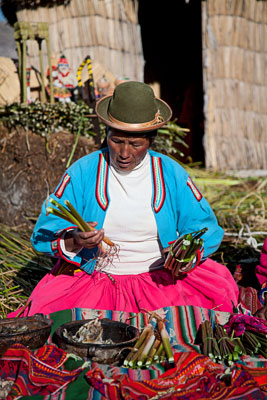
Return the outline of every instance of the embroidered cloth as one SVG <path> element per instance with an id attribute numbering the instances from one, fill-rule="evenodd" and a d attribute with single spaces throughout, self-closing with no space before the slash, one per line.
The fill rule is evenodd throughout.
<path id="1" fill-rule="evenodd" d="M 46 345 L 32 353 L 29 349 L 18 343 L 10 347 L 0 359 L 0 375 L 2 380 L 13 381 L 13 385 L 6 399 L 13 400 L 28 395 L 46 395 L 55 392 L 77 378 L 81 371 L 81 368 L 71 371 L 66 371 L 59 369 L 67 359 L 67 353 L 56 346 L 52 344 Z"/>
<path id="2" fill-rule="evenodd" d="M 235 314 L 230 317 L 230 318 L 228 322 L 225 326 L 226 329 L 228 334 L 231 334 L 233 330 L 236 336 L 241 336 L 245 331 L 246 330 L 267 334 L 267 321 L 264 321 L 266 320 L 260 318 L 256 318 L 252 316 L 239 314 L 235 315 Z"/>
<path id="3" fill-rule="evenodd" d="M 134 381 L 127 376 L 127 374 L 115 376 L 113 380 L 109 379 L 105 379 L 103 372 L 98 368 L 89 371 L 86 376 L 89 382 L 107 399 L 129 400 L 154 399 L 181 399 L 185 400 L 206 399 L 218 400 L 221 399 L 264 399 L 265 395 L 261 390 L 259 384 L 249 372 L 249 370 L 240 365 L 233 369 L 228 377 L 224 374 L 222 365 L 213 363 L 210 358 L 201 355 L 193 351 L 185 353 L 175 353 L 175 367 L 167 371 L 157 378 L 152 380 Z M 262 376 L 259 377 L 255 372 L 255 377 L 260 380 Z M 264 380 L 266 390 L 266 376 Z"/>
<path id="4" fill-rule="evenodd" d="M 48 344 L 53 346 L 54 355 L 49 357 L 50 347 L 44 347 L 34 354 L 34 359 L 41 358 L 44 364 L 50 362 L 49 366 L 58 376 L 56 384 L 41 384 L 48 378 L 35 374 L 38 390 L 34 396 L 22 391 L 20 399 L 61 400 L 59 399 L 70 400 L 138 399 L 191 399 L 203 398 L 215 400 L 235 398 L 241 400 L 267 398 L 267 361 L 263 357 L 253 358 L 247 356 L 238 363 L 234 364 L 229 375 L 224 375 L 226 371 L 222 365 L 213 363 L 210 359 L 200 354 L 199 346 L 194 344 L 194 342 L 199 325 L 206 319 L 225 324 L 231 314 L 197 307 L 188 306 L 162 308 L 159 313 L 164 314 L 167 320 L 166 325 L 175 357 L 175 364 L 155 364 L 149 369 L 140 370 L 129 369 L 124 367 L 91 363 L 88 368 L 82 369 L 83 360 L 66 359 L 66 354 L 52 345 L 53 334 L 59 325 L 75 320 L 89 319 L 99 317 L 128 323 L 140 329 L 148 322 L 148 313 L 131 313 L 115 311 L 106 311 L 78 308 L 61 311 L 48 315 L 54 322 Z M 28 391 L 29 379 L 27 370 L 22 377 Z M 26 360 L 33 359 L 28 353 Z M 51 390 L 49 394 L 41 390 Z M 7 400 L 13 400 L 17 397 L 12 397 Z M 37 381 L 41 376 L 41 383 Z M 53 359 L 53 365 L 49 360 Z M 42 374 L 45 369 L 41 369 Z"/>

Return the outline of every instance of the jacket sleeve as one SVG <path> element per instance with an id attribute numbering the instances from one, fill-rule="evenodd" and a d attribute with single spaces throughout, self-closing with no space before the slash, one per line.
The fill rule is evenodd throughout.
<path id="1" fill-rule="evenodd" d="M 188 233 L 196 231 L 206 227 L 208 230 L 202 237 L 204 241 L 204 254 L 202 258 L 206 258 L 218 249 L 223 237 L 224 231 L 218 224 L 216 217 L 213 211 L 207 201 L 202 195 L 193 181 L 188 174 L 183 174 L 183 176 L 180 180 L 178 194 L 178 230 L 179 236 Z"/>

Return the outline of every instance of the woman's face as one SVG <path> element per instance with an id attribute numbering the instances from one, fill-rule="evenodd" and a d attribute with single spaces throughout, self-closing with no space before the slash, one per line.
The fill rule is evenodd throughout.
<path id="1" fill-rule="evenodd" d="M 135 136 L 130 136 L 129 132 L 125 132 L 111 129 L 107 136 L 107 142 L 109 149 L 111 158 L 113 162 L 117 168 L 123 171 L 130 171 L 141 162 L 144 158 L 149 148 L 150 144 L 149 138 L 144 136 L 141 132 L 133 135 Z"/>

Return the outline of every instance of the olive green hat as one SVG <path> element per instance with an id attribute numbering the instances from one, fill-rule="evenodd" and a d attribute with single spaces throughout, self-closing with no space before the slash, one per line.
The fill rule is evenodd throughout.
<path id="1" fill-rule="evenodd" d="M 99 100 L 96 105 L 96 113 L 103 123 L 115 129 L 132 132 L 154 131 L 164 125 L 172 117 L 172 111 L 168 104 L 162 100 L 155 97 L 153 90 L 150 86 L 141 82 L 131 81 L 127 81 L 118 85 L 115 89 L 112 96 L 106 96 Z"/>

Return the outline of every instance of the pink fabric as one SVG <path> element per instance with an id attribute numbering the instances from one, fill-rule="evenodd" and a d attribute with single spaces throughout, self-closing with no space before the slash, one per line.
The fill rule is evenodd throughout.
<path id="1" fill-rule="evenodd" d="M 256 275 L 261 286 L 262 285 L 267 281 L 267 237 L 266 237 L 264 242 L 260 257 L 260 264 L 255 268 Z"/>
<path id="2" fill-rule="evenodd" d="M 171 306 L 188 305 L 199 306 L 211 309 L 215 306 L 217 310 L 231 312 L 233 311 L 233 303 L 236 307 L 238 300 L 238 288 L 229 270 L 224 266 L 210 259 L 207 259 L 183 279 L 172 278 L 169 271 L 162 269 L 137 275 L 113 275 L 114 283 L 105 273 L 95 272 L 91 275 L 79 271 L 73 276 L 63 275 L 55 276 L 51 273 L 46 275 L 37 285 L 30 298 L 31 302 L 30 312 L 27 308 L 21 316 L 30 315 L 37 313 L 42 313 L 46 314 L 65 309 L 80 307 L 107 310 L 114 310 L 132 312 L 138 312 L 142 309 L 155 310 L 162 307 Z M 9 317 L 15 316 L 18 312 L 10 313 Z"/>
<path id="3" fill-rule="evenodd" d="M 231 335 L 233 330 L 237 337 L 241 336 L 246 330 L 260 333 L 267 334 L 267 321 L 261 318 L 257 318 L 253 316 L 246 315 L 240 314 L 233 314 L 230 318 L 229 320 L 224 326 L 228 335 Z"/>

